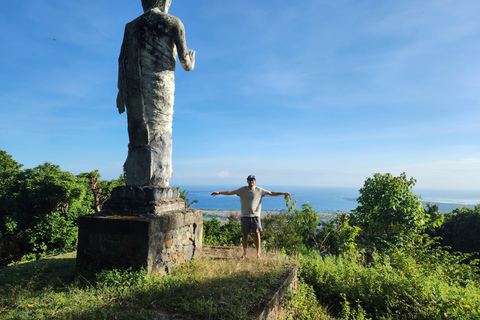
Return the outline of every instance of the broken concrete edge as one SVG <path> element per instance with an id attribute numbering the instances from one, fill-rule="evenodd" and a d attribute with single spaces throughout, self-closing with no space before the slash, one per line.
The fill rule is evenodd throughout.
<path id="1" fill-rule="evenodd" d="M 255 313 L 254 319 L 263 320 L 274 320 L 279 319 L 285 311 L 283 302 L 286 294 L 292 291 L 296 291 L 297 285 L 297 276 L 298 266 L 294 264 L 291 264 L 281 285 L 273 289 L 267 293 L 262 303 Z"/>

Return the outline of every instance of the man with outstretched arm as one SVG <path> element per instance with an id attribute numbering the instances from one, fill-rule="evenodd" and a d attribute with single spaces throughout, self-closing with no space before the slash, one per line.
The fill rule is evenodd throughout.
<path id="1" fill-rule="evenodd" d="M 241 205 L 241 231 L 243 235 L 243 254 L 241 258 L 242 260 L 246 257 L 248 242 L 248 234 L 252 231 L 254 234 L 254 238 L 257 254 L 257 258 L 260 258 L 260 239 L 260 232 L 262 232 L 261 221 L 260 217 L 261 211 L 262 198 L 266 195 L 273 196 L 277 196 L 282 195 L 291 197 L 290 193 L 268 191 L 260 187 L 255 186 L 256 180 L 254 175 L 249 175 L 247 178 L 247 183 L 248 185 L 232 191 L 215 191 L 210 195 L 215 196 L 220 194 L 223 195 L 236 195 L 240 197 Z"/>

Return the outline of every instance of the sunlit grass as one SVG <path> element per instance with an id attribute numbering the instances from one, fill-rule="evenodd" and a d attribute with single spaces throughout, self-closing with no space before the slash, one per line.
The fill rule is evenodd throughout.
<path id="1" fill-rule="evenodd" d="M 146 271 L 128 271 L 113 270 L 96 273 L 87 270 L 77 271 L 75 267 L 75 257 L 63 257 L 59 259 L 49 259 L 0 269 L 0 319 L 90 319 L 105 318 L 128 319 L 152 319 L 160 308 L 180 315 L 186 319 L 247 319 L 256 309 L 269 289 L 275 286 L 288 269 L 289 262 L 283 258 L 247 259 L 243 261 L 236 259 L 202 259 L 177 267 L 171 275 L 163 276 L 147 276 Z"/>

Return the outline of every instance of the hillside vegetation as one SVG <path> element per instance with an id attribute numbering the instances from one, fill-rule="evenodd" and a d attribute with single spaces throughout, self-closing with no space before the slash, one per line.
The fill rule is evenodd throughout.
<path id="1" fill-rule="evenodd" d="M 412 190 L 416 180 L 403 174 L 397 177 L 387 174 L 376 174 L 366 180 L 357 200 L 359 206 L 351 212 L 338 214 L 328 221 L 321 221 L 311 204 L 302 204 L 298 210 L 295 201 L 286 197 L 286 210 L 263 218 L 262 244 L 265 250 L 287 257 L 299 266 L 299 289 L 288 296 L 289 319 L 480 319 L 480 275 L 477 252 L 480 247 L 480 205 L 470 208 L 459 208 L 442 215 L 434 203 L 425 208 Z M 5 266 L 75 250 L 77 238 L 76 217 L 98 211 L 113 187 L 123 184 L 123 179 L 102 181 L 97 171 L 76 175 L 61 171 L 58 166 L 48 163 L 26 170 L 0 149 L 0 264 Z M 201 261 L 178 268 L 185 275 L 169 275 L 163 278 L 147 277 L 144 271 L 114 270 L 88 274 L 76 271 L 68 264 L 45 268 L 49 273 L 31 271 L 11 277 L 16 267 L 2 268 L 0 276 L 0 315 L 15 318 L 80 318 L 94 316 L 83 310 L 91 303 L 95 306 L 95 316 L 106 317 L 114 314 L 119 318 L 139 318 L 151 316 L 143 300 L 156 307 L 163 305 L 175 311 L 177 307 L 162 300 L 181 286 L 186 294 L 197 287 Z M 241 244 L 240 226 L 233 215 L 227 224 L 222 224 L 216 219 L 204 221 L 204 244 L 234 246 Z M 215 283 L 204 302 L 192 302 L 191 310 L 207 310 L 209 319 L 218 305 L 224 306 L 225 295 L 220 294 L 225 286 L 236 289 L 232 284 L 215 278 L 208 281 Z M 248 304 L 240 304 L 221 317 L 227 319 L 233 315 L 248 318 Z M 274 279 L 275 267 L 271 266 L 260 278 Z M 197 311 L 178 310 L 182 316 L 194 318 Z M 144 297 L 140 307 L 134 302 Z M 44 268 L 42 263 L 34 268 Z"/>

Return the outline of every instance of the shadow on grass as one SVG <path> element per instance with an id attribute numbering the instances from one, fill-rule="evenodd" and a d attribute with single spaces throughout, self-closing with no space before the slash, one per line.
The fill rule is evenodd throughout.
<path id="1" fill-rule="evenodd" d="M 260 305 L 267 292 L 273 287 L 279 284 L 287 269 L 284 264 L 277 261 L 249 262 L 239 262 L 235 260 L 199 260 L 189 264 L 185 264 L 175 270 L 174 274 L 162 277 L 156 276 L 147 276 L 146 271 L 112 270 L 98 273 L 75 269 L 75 257 L 43 260 L 32 263 L 0 269 L 0 317 L 6 319 L 30 318 L 41 319 L 51 318 L 60 319 L 85 319 L 104 318 L 127 319 L 153 319 L 159 309 L 167 310 L 185 319 L 248 319 Z"/>

